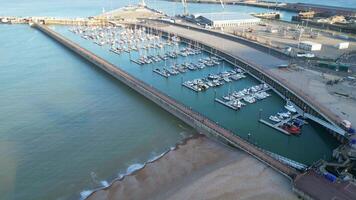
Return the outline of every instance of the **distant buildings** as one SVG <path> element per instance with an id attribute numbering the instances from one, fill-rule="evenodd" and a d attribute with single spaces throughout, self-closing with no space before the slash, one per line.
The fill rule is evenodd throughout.
<path id="1" fill-rule="evenodd" d="M 224 13 L 204 13 L 194 14 L 195 21 L 201 24 L 210 26 L 214 28 L 219 28 L 234 27 L 238 26 L 251 25 L 259 23 L 262 20 L 260 19 L 245 13 L 244 13 L 222 12 Z"/>

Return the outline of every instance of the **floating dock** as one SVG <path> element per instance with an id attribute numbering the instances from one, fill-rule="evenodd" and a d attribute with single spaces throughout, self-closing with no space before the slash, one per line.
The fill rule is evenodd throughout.
<path id="1" fill-rule="evenodd" d="M 215 98 L 215 102 L 216 101 L 232 109 L 237 110 L 238 110 L 238 109 L 230 104 L 231 101 L 240 101 L 245 97 L 239 97 L 241 98 L 236 98 L 233 100 L 225 101 L 218 98 Z M 265 92 L 272 89 L 269 87 L 265 89 L 263 89 L 261 90 L 251 94 L 249 95 L 252 95 L 256 93 L 263 92 Z M 247 95 L 245 96 L 250 96 L 248 95 Z M 263 100 L 262 98 L 261 100 Z"/>
<path id="2" fill-rule="evenodd" d="M 199 91 L 185 82 L 181 84 L 186 87 L 187 87 L 187 88 L 192 90 L 198 93 Z"/>
<path id="3" fill-rule="evenodd" d="M 278 126 L 275 125 L 277 124 L 273 124 L 266 121 L 262 119 L 261 119 L 258 121 L 266 125 L 279 131 L 287 135 L 291 135 L 291 134 L 283 129 L 282 129 Z"/>
<path id="4" fill-rule="evenodd" d="M 155 69 L 152 71 L 166 78 L 170 77 L 168 76 L 170 75 L 163 73 L 161 70 Z"/>
<path id="5" fill-rule="evenodd" d="M 136 60 L 132 59 L 129 60 L 139 65 L 144 65 L 141 63 Z"/>
<path id="6" fill-rule="evenodd" d="M 215 98 L 215 101 L 222 104 L 223 105 L 224 105 L 234 110 L 237 110 L 237 108 L 229 104 L 229 103 L 217 98 Z"/>
<path id="7" fill-rule="evenodd" d="M 262 119 L 261 119 L 258 121 L 264 124 L 281 132 L 287 135 L 291 135 L 290 133 L 279 127 L 282 125 L 290 121 L 291 120 L 295 119 L 301 116 L 301 113 L 300 115 L 299 113 L 294 115 L 289 118 L 282 120 L 280 122 L 273 124 Z"/>

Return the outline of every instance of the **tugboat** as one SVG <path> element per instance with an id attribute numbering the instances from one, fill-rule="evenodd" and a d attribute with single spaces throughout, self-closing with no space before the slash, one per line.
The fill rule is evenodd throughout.
<path id="1" fill-rule="evenodd" d="M 301 131 L 302 130 L 298 127 L 292 124 L 286 123 L 284 124 L 280 127 L 289 133 L 293 135 L 300 135 Z"/>

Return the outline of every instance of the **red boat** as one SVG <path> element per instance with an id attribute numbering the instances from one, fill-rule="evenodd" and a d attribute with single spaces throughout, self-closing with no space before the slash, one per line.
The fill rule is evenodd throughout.
<path id="1" fill-rule="evenodd" d="M 289 133 L 295 135 L 299 135 L 301 133 L 301 129 L 298 127 L 292 124 L 291 124 L 285 123 L 287 124 L 284 124 L 280 127 Z"/>

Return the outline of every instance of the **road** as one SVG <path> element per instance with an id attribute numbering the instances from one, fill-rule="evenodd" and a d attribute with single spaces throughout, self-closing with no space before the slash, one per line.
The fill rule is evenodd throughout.
<path id="1" fill-rule="evenodd" d="M 244 60 L 248 60 L 251 64 L 264 68 L 274 68 L 280 65 L 288 64 L 288 61 L 281 59 L 269 54 L 269 52 L 263 52 L 252 47 L 236 42 L 216 36 L 188 29 L 176 26 L 169 25 L 169 26 L 164 27 L 164 30 L 181 35 L 184 37 L 205 43 L 208 43 L 211 47 L 219 49 L 224 49 L 224 51 L 236 57 L 241 58 Z"/>

